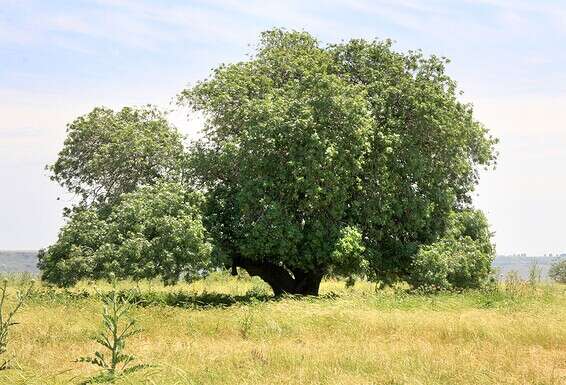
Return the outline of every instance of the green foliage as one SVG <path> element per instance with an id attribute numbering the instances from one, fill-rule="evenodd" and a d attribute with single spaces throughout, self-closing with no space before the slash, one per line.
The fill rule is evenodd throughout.
<path id="1" fill-rule="evenodd" d="M 448 229 L 443 237 L 435 243 L 421 247 L 413 262 L 413 270 L 409 280 L 413 286 L 426 290 L 446 290 L 472 288 L 480 288 L 488 282 L 491 271 L 491 265 L 495 252 L 494 248 L 490 241 L 490 234 L 486 218 L 480 211 L 466 210 L 465 211 L 452 213 L 449 219 Z"/>
<path id="2" fill-rule="evenodd" d="M 118 112 L 99 107 L 69 125 L 67 138 L 57 161 L 49 167 L 54 180 L 82 197 L 82 204 L 66 212 L 70 220 L 61 231 L 58 242 L 40 254 L 40 264 L 46 281 L 68 286 L 82 278 L 103 278 L 113 271 L 118 277 L 147 278 L 160 276 L 166 283 L 175 283 L 182 275 L 189 278 L 205 266 L 210 252 L 202 221 L 213 239 L 215 264 L 231 262 L 235 274 L 237 265 L 269 282 L 275 293 L 317 294 L 320 281 L 325 273 L 353 277 L 360 274 L 384 282 L 409 278 L 420 264 L 448 265 L 448 255 L 460 255 L 459 267 L 442 274 L 451 285 L 467 287 L 475 274 L 484 275 L 483 264 L 467 255 L 491 253 L 472 235 L 449 235 L 452 212 L 465 212 L 471 208 L 470 195 L 478 181 L 478 169 L 495 164 L 494 140 L 474 117 L 472 106 L 460 102 L 456 84 L 446 73 L 446 59 L 415 52 L 395 53 L 390 41 L 355 40 L 325 47 L 307 33 L 275 29 L 263 33 L 254 55 L 247 61 L 218 67 L 209 78 L 182 92 L 179 100 L 206 117 L 204 135 L 186 154 L 179 134 L 155 108 L 125 108 Z M 203 220 L 200 216 L 202 197 L 171 183 L 180 182 L 206 193 Z"/>
<path id="3" fill-rule="evenodd" d="M 478 180 L 478 167 L 493 165 L 495 141 L 473 117 L 472 107 L 458 101 L 456 83 L 445 74 L 446 59 L 424 56 L 419 52 L 400 53 L 393 51 L 390 42 L 356 40 L 323 48 L 309 33 L 273 30 L 263 33 L 255 55 L 248 61 L 219 66 L 210 78 L 183 92 L 179 100 L 207 117 L 204 139 L 194 144 L 190 158 L 190 175 L 207 191 L 206 222 L 214 238 L 217 255 L 237 261 L 240 256 L 258 263 L 280 265 L 291 271 L 325 273 L 340 271 L 349 274 L 369 271 L 374 279 L 405 278 L 411 273 L 412 261 L 420 246 L 432 243 L 444 234 L 451 212 L 470 206 L 470 194 Z M 461 246 L 460 254 L 481 253 L 472 243 Z M 462 275 L 473 275 L 473 265 L 462 266 Z"/>
<path id="4" fill-rule="evenodd" d="M 263 34 L 257 57 L 252 61 L 219 68 L 214 77 L 183 93 L 183 98 L 196 109 L 205 111 L 208 118 L 206 140 L 196 145 L 193 161 L 195 174 L 210 191 L 209 222 L 218 244 L 223 250 L 235 248 L 245 256 L 254 259 L 270 258 L 306 270 L 317 268 L 326 264 L 345 225 L 340 224 L 348 208 L 348 199 L 358 183 L 358 175 L 362 168 L 363 156 L 368 150 L 371 131 L 371 120 L 362 91 L 328 70 L 333 64 L 330 54 L 319 48 L 316 41 L 307 34 L 280 34 L 276 31 Z"/>
<path id="5" fill-rule="evenodd" d="M 17 297 L 15 305 L 9 310 L 5 309 L 5 302 L 7 295 L 7 287 L 8 281 L 5 279 L 0 287 L 0 355 L 4 355 L 6 353 L 8 344 L 9 332 L 11 326 L 17 325 L 13 318 L 18 311 L 31 294 L 33 286 L 33 280 L 24 292 L 17 292 Z M 9 368 L 10 359 L 3 359 L 0 365 L 0 370 L 4 370 Z"/>
<path id="6" fill-rule="evenodd" d="M 131 192 L 141 185 L 150 185 L 162 180 L 177 180 L 181 177 L 184 152 L 181 134 L 166 121 L 164 114 L 149 106 L 144 108 L 134 108 L 126 107 L 116 112 L 108 108 L 98 107 L 88 114 L 78 118 L 68 126 L 66 139 L 56 162 L 48 167 L 52 174 L 51 178 L 73 193 L 80 195 L 84 203 L 97 202 L 110 202 L 116 200 L 123 193 Z"/>
<path id="7" fill-rule="evenodd" d="M 103 351 L 97 351 L 91 356 L 81 357 L 75 361 L 89 363 L 102 369 L 102 373 L 88 381 L 86 383 L 106 381 L 112 382 L 119 376 L 130 373 L 149 367 L 149 365 L 145 364 L 129 365 L 135 360 L 135 356 L 125 353 L 125 343 L 128 338 L 141 332 L 141 329 L 136 327 L 136 321 L 128 317 L 132 306 L 130 300 L 119 297 L 115 285 L 112 291 L 103 297 L 102 330 L 93 339 L 105 349 L 106 353 Z"/>
<path id="8" fill-rule="evenodd" d="M 548 273 L 549 277 L 553 279 L 555 281 L 561 283 L 566 283 L 566 259 L 562 259 L 554 262 L 550 268 Z"/>
<path id="9" fill-rule="evenodd" d="M 360 230 L 354 227 L 346 227 L 341 230 L 341 233 L 332 255 L 333 259 L 333 275 L 344 276 L 348 276 L 352 279 L 351 274 L 367 273 L 368 263 L 364 258 L 365 246 L 362 238 L 363 236 Z M 348 280 L 347 285 L 353 282 L 352 280 Z"/>
<path id="10" fill-rule="evenodd" d="M 93 279 L 108 278 L 110 273 L 119 278 L 141 279 L 159 277 L 167 284 L 172 284 L 181 278 L 190 279 L 199 273 L 208 264 L 210 248 L 202 221 L 200 210 L 203 200 L 202 194 L 188 191 L 178 184 L 172 183 L 160 183 L 154 186 L 143 187 L 132 193 L 123 194 L 115 204 L 101 209 L 93 208 L 76 210 L 61 230 L 57 242 L 39 254 L 39 264 L 43 280 L 62 286 L 69 286 L 81 279 Z"/>
<path id="11" fill-rule="evenodd" d="M 84 278 L 93 279 L 106 278 L 110 272 L 121 278 L 129 277 L 136 279 L 159 277 L 166 283 L 174 283 L 182 277 L 190 279 L 206 266 L 210 252 L 201 218 L 202 195 L 182 187 L 185 154 L 181 134 L 167 122 L 165 115 L 148 105 L 143 108 L 124 108 L 117 112 L 104 108 L 96 108 L 88 114 L 78 118 L 68 126 L 67 138 L 56 162 L 48 167 L 54 180 L 82 198 L 81 204 L 71 209 L 66 209 L 67 222 L 60 232 L 57 242 L 39 253 L 39 265 L 44 280 L 62 286 L 69 286 Z"/>
<path id="12" fill-rule="evenodd" d="M 450 212 L 470 204 L 470 194 L 478 180 L 477 167 L 493 164 L 495 154 L 492 147 L 496 141 L 489 136 L 486 129 L 474 119 L 472 107 L 458 101 L 459 92 L 454 81 L 444 72 L 448 60 L 434 56 L 425 57 L 419 52 L 400 53 L 393 51 L 391 41 L 375 41 L 354 40 L 330 47 L 343 77 L 364 87 L 374 124 L 371 150 L 364 165 L 363 187 L 352 204 L 354 220 L 363 232 L 369 261 L 377 279 L 388 280 L 406 276 L 411 273 L 411 262 L 420 245 L 430 244 L 443 234 Z"/>

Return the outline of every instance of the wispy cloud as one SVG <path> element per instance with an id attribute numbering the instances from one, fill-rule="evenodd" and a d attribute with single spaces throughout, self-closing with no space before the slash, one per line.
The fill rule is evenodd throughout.
<path id="1" fill-rule="evenodd" d="M 230 0 L 186 3 L 165 5 L 161 3 L 123 0 L 93 0 L 88 7 L 69 7 L 62 9 L 41 7 L 37 8 L 31 7 L 29 3 L 11 3 L 9 7 L 18 17 L 11 20 L 0 20 L 0 42 L 10 42 L 24 44 L 43 43 L 47 40 L 71 49 L 77 48 L 69 43 L 73 37 L 98 39 L 137 49 L 158 50 L 161 46 L 182 41 L 202 44 L 211 43 L 241 44 L 257 34 L 259 25 L 243 22 L 241 16 L 262 20 L 267 24 L 295 27 L 305 26 L 316 29 L 331 29 L 337 25 L 316 15 L 317 7 L 311 6 L 309 2 L 265 2 L 256 0 L 243 3 Z"/>
<path id="2" fill-rule="evenodd" d="M 244 2 L 235 0 L 218 0 L 183 2 L 158 2 L 123 0 L 92 0 L 82 3 L 72 3 L 65 7 L 50 7 L 41 3 L 8 1 L 4 13 L 9 12 L 16 16 L 0 18 L 0 41 L 24 44 L 51 42 L 65 48 L 88 52 L 88 47 L 81 48 L 72 41 L 88 38 L 136 49 L 159 50 L 179 42 L 202 44 L 218 43 L 243 45 L 256 37 L 258 30 L 273 26 L 306 29 L 333 36 L 333 31 L 375 31 L 384 22 L 409 30 L 443 39 L 456 37 L 468 41 L 480 38 L 503 40 L 518 35 L 527 35 L 541 29 L 554 30 L 558 33 L 566 33 L 566 10 L 557 3 L 497 0 L 466 0 L 459 6 L 448 0 L 419 1 L 415 0 L 366 0 L 288 1 L 252 0 Z M 484 7 L 486 11 L 477 15 L 472 11 Z M 368 23 L 367 18 L 375 18 L 375 24 Z M 358 24 L 357 19 L 366 21 Z"/>
<path id="3" fill-rule="evenodd" d="M 238 33 L 228 33 L 237 29 L 226 15 L 190 6 L 179 6 L 167 8 L 137 2 L 121 1 L 97 1 L 86 9 L 81 7 L 66 9 L 31 9 L 24 3 L 13 6 L 20 16 L 15 20 L 5 20 L 0 25 L 0 30 L 2 41 L 39 44 L 49 41 L 56 43 L 63 41 L 67 47 L 70 38 L 92 38 L 133 48 L 153 50 L 158 49 L 160 45 L 172 42 L 198 40 L 205 42 L 218 40 L 233 41 L 238 39 Z M 214 19 L 217 23 L 210 23 Z"/>

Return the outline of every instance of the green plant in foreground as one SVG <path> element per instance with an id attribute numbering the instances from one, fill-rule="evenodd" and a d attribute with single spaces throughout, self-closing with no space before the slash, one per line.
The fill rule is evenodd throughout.
<path id="1" fill-rule="evenodd" d="M 129 298 L 124 298 L 118 294 L 115 283 L 111 292 L 103 296 L 103 328 L 93 339 L 103 347 L 108 352 L 96 351 L 93 356 L 80 357 L 76 362 L 83 362 L 90 363 L 102 369 L 103 372 L 86 382 L 112 381 L 121 375 L 131 373 L 150 366 L 146 364 L 140 364 L 129 366 L 136 357 L 124 352 L 126 339 L 142 331 L 136 327 L 136 321 L 128 316 L 132 306 Z"/>
<path id="2" fill-rule="evenodd" d="M 14 316 L 24 303 L 29 296 L 30 296 L 34 281 L 32 281 L 24 292 L 17 292 L 17 299 L 14 307 L 10 310 L 4 310 L 4 305 L 7 295 L 7 286 L 8 282 L 5 278 L 0 289 L 0 356 L 7 352 L 8 335 L 10 327 L 17 324 L 13 319 Z M 12 359 L 4 360 L 0 360 L 0 370 L 4 370 L 9 368 L 9 363 Z"/>

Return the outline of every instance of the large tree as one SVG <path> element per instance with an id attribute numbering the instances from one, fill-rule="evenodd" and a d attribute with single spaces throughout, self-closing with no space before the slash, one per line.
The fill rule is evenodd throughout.
<path id="1" fill-rule="evenodd" d="M 321 279 L 326 273 L 345 274 L 365 272 L 384 280 L 408 277 L 418 246 L 433 243 L 443 232 L 451 212 L 470 206 L 470 194 L 478 180 L 478 167 L 491 165 L 494 160 L 493 140 L 482 125 L 474 120 L 471 106 L 459 102 L 455 83 L 445 73 L 446 60 L 411 52 L 405 54 L 393 51 L 390 42 L 356 40 L 324 47 L 308 33 L 274 30 L 263 33 L 255 54 L 250 60 L 217 68 L 210 78 L 183 92 L 179 99 L 206 117 L 205 137 L 192 147 L 190 163 L 193 180 L 207 192 L 206 223 L 214 239 L 216 254 L 232 264 L 262 278 L 271 285 L 275 293 L 317 294 Z"/>

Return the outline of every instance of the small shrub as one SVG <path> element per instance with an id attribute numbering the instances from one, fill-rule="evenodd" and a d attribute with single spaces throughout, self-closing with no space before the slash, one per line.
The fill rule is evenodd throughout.
<path id="1" fill-rule="evenodd" d="M 563 259 L 553 262 L 549 270 L 548 274 L 550 278 L 559 283 L 566 283 L 566 259 Z"/>
<path id="2" fill-rule="evenodd" d="M 113 290 L 109 293 L 103 296 L 103 329 L 93 339 L 103 347 L 107 351 L 108 355 L 100 351 L 96 351 L 93 356 L 80 357 L 76 362 L 84 362 L 92 364 L 102 369 L 102 373 L 90 379 L 86 383 L 98 382 L 105 381 L 112 382 L 121 375 L 131 373 L 150 366 L 145 364 L 140 364 L 129 366 L 135 359 L 135 356 L 124 353 L 126 339 L 142 331 L 135 326 L 136 321 L 128 317 L 132 306 L 132 298 L 126 298 L 117 291 L 115 285 L 113 285 Z"/>
<path id="3" fill-rule="evenodd" d="M 6 310 L 4 305 L 7 294 L 7 287 L 8 281 L 5 279 L 0 287 L 0 355 L 6 354 L 10 327 L 17 324 L 13 319 L 14 316 L 31 294 L 34 282 L 32 280 L 26 290 L 22 292 L 18 291 L 17 294 L 17 299 L 15 304 L 11 310 Z M 0 363 L 0 370 L 4 370 L 9 368 L 9 363 L 12 359 L 3 359 Z"/>
<path id="4" fill-rule="evenodd" d="M 105 205 L 73 210 L 61 230 L 57 242 L 38 253 L 38 266 L 42 273 L 43 281 L 63 287 L 73 286 L 81 279 L 96 280 L 109 278 L 112 273 L 119 279 L 130 278 L 134 280 L 159 278 L 166 284 L 173 284 L 182 279 L 189 281 L 200 276 L 199 272 L 208 267 L 211 246 L 208 242 L 200 211 L 204 199 L 200 193 L 187 190 L 182 185 L 171 183 L 160 183 L 153 186 L 142 187 L 128 194 L 123 194 L 118 202 L 109 206 Z"/>

